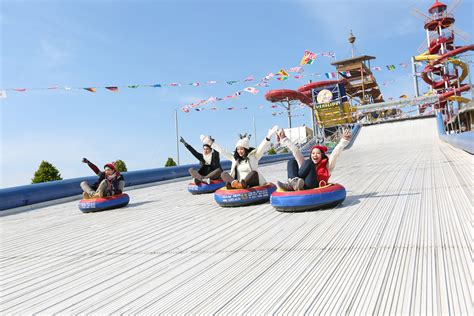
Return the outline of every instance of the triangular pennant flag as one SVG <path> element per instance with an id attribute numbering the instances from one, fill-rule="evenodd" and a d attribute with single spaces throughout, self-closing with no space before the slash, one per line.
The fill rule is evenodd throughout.
<path id="1" fill-rule="evenodd" d="M 107 87 L 105 88 L 113 92 L 118 92 L 118 87 L 114 86 L 113 87 L 111 86 L 112 87 Z"/>
<path id="2" fill-rule="evenodd" d="M 386 66 L 388 70 L 395 70 L 395 66 L 393 65 L 388 65 Z"/>
<path id="3" fill-rule="evenodd" d="M 290 75 L 283 69 L 281 69 L 278 73 L 277 71 L 277 75 L 284 76 L 284 77 L 288 77 Z"/>
<path id="4" fill-rule="evenodd" d="M 156 84 L 151 87 L 158 88 L 163 86 L 160 84 Z"/>
<path id="5" fill-rule="evenodd" d="M 288 77 L 283 76 L 281 77 L 277 77 L 277 80 L 284 81 L 288 79 Z"/>
<path id="6" fill-rule="evenodd" d="M 88 90 L 87 91 L 95 93 L 96 92 L 96 88 L 84 88 L 84 90 Z"/>
<path id="7" fill-rule="evenodd" d="M 129 85 L 128 88 L 130 88 L 135 89 L 139 87 L 139 85 Z"/>

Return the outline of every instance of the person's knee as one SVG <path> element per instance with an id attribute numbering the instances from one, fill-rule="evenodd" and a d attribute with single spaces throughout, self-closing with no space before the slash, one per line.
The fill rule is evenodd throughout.
<path id="1" fill-rule="evenodd" d="M 81 187 L 86 186 L 88 185 L 87 181 L 82 181 L 80 184 Z"/>
<path id="2" fill-rule="evenodd" d="M 293 158 L 291 159 L 289 159 L 287 163 L 287 164 L 289 167 L 292 166 L 297 165 L 297 161 Z"/>

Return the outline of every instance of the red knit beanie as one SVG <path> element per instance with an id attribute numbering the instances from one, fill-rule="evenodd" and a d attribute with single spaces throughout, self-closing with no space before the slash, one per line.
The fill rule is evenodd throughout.
<path id="1" fill-rule="evenodd" d="M 112 162 L 110 163 L 108 163 L 104 165 L 104 170 L 107 166 L 108 167 L 113 170 L 116 171 L 116 168 L 114 163 Z"/>
<path id="2" fill-rule="evenodd" d="M 316 145 L 312 147 L 311 152 L 315 149 L 316 149 L 316 148 L 320 150 L 321 152 L 326 153 L 328 149 L 326 146 Z"/>

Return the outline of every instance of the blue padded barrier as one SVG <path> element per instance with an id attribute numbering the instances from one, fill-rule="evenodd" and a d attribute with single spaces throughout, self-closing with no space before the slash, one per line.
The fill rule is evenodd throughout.
<path id="1" fill-rule="evenodd" d="M 64 180 L 54 181 L 43 183 L 26 185 L 8 188 L 0 189 L 0 211 L 9 209 L 63 198 L 81 194 L 80 182 L 84 181 L 91 183 L 97 182 L 98 176 L 89 176 Z M 189 177 L 188 168 L 198 168 L 198 164 L 190 164 L 173 167 L 169 167 L 123 172 L 126 187 L 163 181 L 185 177 Z M 268 155 L 261 158 L 259 164 L 265 164 L 288 160 L 294 156 L 290 153 L 283 154 Z M 221 163 L 223 170 L 229 170 L 231 166 L 231 161 L 222 161 Z M 356 125 L 353 130 L 353 135 L 356 135 L 358 127 L 360 126 Z"/>
<path id="2" fill-rule="evenodd" d="M 474 131 L 469 131 L 457 134 L 446 134 L 441 113 L 437 112 L 437 128 L 439 137 L 444 141 L 471 154 L 474 154 Z"/>

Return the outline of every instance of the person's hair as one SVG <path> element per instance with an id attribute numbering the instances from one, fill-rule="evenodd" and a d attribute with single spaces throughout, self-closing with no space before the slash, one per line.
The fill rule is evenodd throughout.
<path id="1" fill-rule="evenodd" d="M 235 148 L 234 154 L 233 156 L 235 160 L 239 163 L 244 160 L 247 159 L 248 155 L 254 148 L 250 147 L 249 149 L 245 148 L 244 149 L 245 152 L 242 158 L 237 152 L 237 148 Z"/>
<path id="2" fill-rule="evenodd" d="M 202 144 L 204 145 L 201 147 L 205 148 L 203 147 L 209 147 L 207 148 L 212 149 L 210 145 L 206 144 Z"/>

